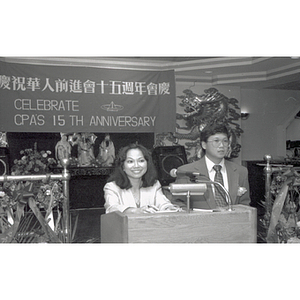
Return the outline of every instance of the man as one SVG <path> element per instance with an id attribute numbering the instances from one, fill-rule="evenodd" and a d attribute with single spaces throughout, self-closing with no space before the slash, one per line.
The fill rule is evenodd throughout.
<path id="1" fill-rule="evenodd" d="M 219 182 L 220 176 L 223 181 L 222 184 L 230 194 L 231 198 L 232 204 L 239 204 L 250 205 L 250 200 L 248 174 L 247 168 L 225 159 L 227 153 L 230 145 L 229 137 L 229 133 L 225 125 L 214 125 L 204 129 L 201 133 L 200 139 L 202 148 L 205 154 L 201 159 L 192 163 L 180 166 L 177 170 L 177 177 L 175 183 L 190 183 L 196 180 L 196 182 L 213 181 Z M 208 190 L 201 196 L 191 195 L 190 199 L 191 203 L 191 208 L 213 209 L 217 207 L 224 207 L 228 206 L 228 199 L 218 185 L 213 185 L 207 184 Z M 189 176 L 193 173 L 200 173 L 202 176 Z M 174 197 L 177 199 L 186 200 L 186 197 Z M 221 166 L 221 167 L 213 167 L 216 165 Z M 219 173 L 218 168 L 221 169 Z"/>

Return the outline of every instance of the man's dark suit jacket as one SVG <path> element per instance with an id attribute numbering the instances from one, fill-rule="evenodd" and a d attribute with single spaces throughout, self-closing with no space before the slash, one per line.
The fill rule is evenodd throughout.
<path id="1" fill-rule="evenodd" d="M 250 205 L 249 183 L 248 178 L 248 171 L 245 167 L 232 162 L 225 159 L 225 164 L 228 178 L 229 192 L 233 205 L 238 204 Z M 177 177 L 175 183 L 191 183 L 189 176 L 183 175 L 186 172 L 194 172 L 199 173 L 204 175 L 204 177 L 197 177 L 197 179 L 206 181 L 209 180 L 209 175 L 204 156 L 201 159 L 192 163 L 180 166 L 177 170 Z M 190 196 L 191 203 L 191 207 L 194 208 L 212 209 L 216 207 L 211 185 L 207 185 L 208 189 L 203 196 Z M 246 193 L 241 196 L 237 195 L 239 187 L 243 187 L 247 189 Z M 186 200 L 186 197 L 182 196 L 173 196 L 178 199 Z"/>

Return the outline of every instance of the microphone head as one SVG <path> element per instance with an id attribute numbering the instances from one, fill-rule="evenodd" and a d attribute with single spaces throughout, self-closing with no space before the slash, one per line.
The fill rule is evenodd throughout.
<path id="1" fill-rule="evenodd" d="M 171 177 L 172 177 L 176 178 L 177 176 L 177 169 L 172 169 L 169 173 Z"/>

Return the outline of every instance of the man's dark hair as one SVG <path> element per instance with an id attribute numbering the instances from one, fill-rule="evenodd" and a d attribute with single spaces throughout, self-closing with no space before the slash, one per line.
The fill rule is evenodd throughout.
<path id="1" fill-rule="evenodd" d="M 211 126 L 209 126 L 204 128 L 200 135 L 200 141 L 203 142 L 207 142 L 207 141 L 209 137 L 218 133 L 222 133 L 226 135 L 227 135 L 228 139 L 230 135 L 228 129 L 225 125 L 221 124 L 215 124 Z"/>
<path id="2" fill-rule="evenodd" d="M 122 189 L 128 189 L 132 187 L 127 175 L 123 169 L 124 165 L 127 155 L 128 151 L 132 149 L 139 149 L 142 153 L 147 162 L 147 169 L 146 173 L 142 176 L 142 187 L 148 187 L 153 186 L 157 179 L 157 173 L 150 153 L 143 145 L 137 144 L 131 144 L 122 148 L 121 148 L 116 158 L 115 163 L 115 168 L 113 172 L 109 178 L 108 178 L 107 182 L 115 181 L 116 184 Z"/>

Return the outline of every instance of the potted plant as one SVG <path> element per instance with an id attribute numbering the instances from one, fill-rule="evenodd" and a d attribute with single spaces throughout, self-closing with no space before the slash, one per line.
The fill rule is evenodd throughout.
<path id="1" fill-rule="evenodd" d="M 58 180 L 39 180 L 35 181 L 25 180 L 13 180 L 11 181 L 4 181 L 0 187 L 0 242 L 61 242 L 62 236 L 62 228 L 61 224 L 62 214 L 62 204 L 65 199 L 63 192 L 62 182 Z M 12 176 L 27 175 L 49 174 L 51 166 L 57 163 L 55 159 L 51 157 L 52 152 L 48 150 L 37 151 L 37 147 L 35 143 L 34 149 L 26 149 L 20 151 L 21 158 L 14 160 L 11 173 Z"/>

